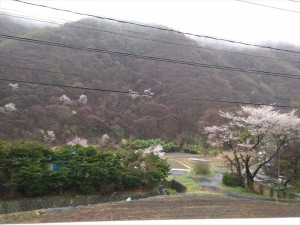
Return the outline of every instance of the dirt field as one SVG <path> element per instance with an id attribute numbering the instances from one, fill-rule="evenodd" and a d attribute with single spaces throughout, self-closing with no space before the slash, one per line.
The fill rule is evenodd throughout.
<path id="1" fill-rule="evenodd" d="M 103 204 L 77 208 L 78 209 L 51 213 L 45 211 L 25 222 L 38 222 L 42 223 L 57 222 L 70 222 L 93 221 L 126 220 L 144 220 L 167 219 L 191 219 L 226 218 L 238 218 L 291 217 L 300 217 L 300 204 L 292 203 L 279 203 L 267 201 L 235 199 L 223 196 L 210 196 L 187 196 L 159 197 L 133 201 L 129 202 L 119 202 Z"/>

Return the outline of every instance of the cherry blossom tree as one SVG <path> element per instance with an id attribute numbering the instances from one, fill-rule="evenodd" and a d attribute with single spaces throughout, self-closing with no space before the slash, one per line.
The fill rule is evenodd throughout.
<path id="1" fill-rule="evenodd" d="M 15 90 L 19 88 L 19 84 L 18 83 L 12 84 L 13 83 L 9 83 L 9 86 L 12 87 L 13 90 Z"/>
<path id="2" fill-rule="evenodd" d="M 3 107 L 0 107 L 0 112 L 5 113 L 7 113 L 12 112 L 17 110 L 16 107 L 17 106 L 13 103 L 9 103 L 7 104 Z"/>
<path id="3" fill-rule="evenodd" d="M 163 158 L 165 154 L 163 151 L 163 146 L 159 144 L 157 145 L 151 146 L 145 149 L 144 148 L 144 153 L 148 154 L 152 154 L 151 153 L 160 157 L 161 158 Z"/>
<path id="4" fill-rule="evenodd" d="M 72 100 L 70 98 L 65 95 L 62 95 L 59 99 L 60 101 L 64 103 L 65 102 L 69 102 Z"/>
<path id="5" fill-rule="evenodd" d="M 48 131 L 44 134 L 43 138 L 45 142 L 50 143 L 54 142 L 56 139 L 56 137 L 54 131 L 48 130 L 50 131 Z"/>
<path id="6" fill-rule="evenodd" d="M 153 96 L 154 96 L 154 92 L 151 92 L 151 91 L 150 87 L 149 89 L 145 89 L 143 93 L 141 94 L 138 92 L 134 91 L 131 89 L 129 89 L 129 96 L 134 100 L 139 97 L 143 97 L 150 98 Z"/>
<path id="7" fill-rule="evenodd" d="M 70 139 L 66 141 L 68 142 L 65 144 L 73 146 L 78 145 L 82 145 L 80 146 L 86 147 L 88 146 L 87 141 L 87 139 L 81 138 L 77 136 L 74 137 Z"/>
<path id="8" fill-rule="evenodd" d="M 87 96 L 82 94 L 82 96 L 81 94 L 78 101 L 84 104 L 88 103 L 87 102 Z"/>
<path id="9" fill-rule="evenodd" d="M 224 112 L 220 112 L 220 116 L 225 120 L 225 124 L 218 126 L 206 127 L 205 131 L 208 141 L 212 146 L 227 147 L 229 151 L 222 151 L 222 153 L 229 163 L 231 167 L 232 172 L 234 172 L 239 176 L 241 186 L 253 189 L 253 181 L 256 176 L 260 172 L 278 155 L 284 152 L 289 144 L 295 141 L 299 140 L 300 128 L 300 119 L 295 114 L 295 110 L 288 113 L 281 113 L 277 111 L 271 106 L 262 106 L 257 108 L 249 106 L 243 106 L 241 110 L 235 113 Z"/>

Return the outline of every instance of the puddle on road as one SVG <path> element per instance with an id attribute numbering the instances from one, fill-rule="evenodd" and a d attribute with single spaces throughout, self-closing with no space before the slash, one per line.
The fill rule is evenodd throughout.
<path id="1" fill-rule="evenodd" d="M 190 172 L 190 170 L 188 169 L 171 169 L 170 171 L 170 175 L 175 176 L 179 176 Z"/>

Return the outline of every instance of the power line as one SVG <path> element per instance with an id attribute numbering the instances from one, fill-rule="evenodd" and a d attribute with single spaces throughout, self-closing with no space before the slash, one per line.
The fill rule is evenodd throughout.
<path id="1" fill-rule="evenodd" d="M 71 76 L 86 77 L 91 77 L 98 78 L 100 77 L 94 76 L 86 75 L 70 73 L 60 72 L 56 71 L 52 71 L 41 69 L 32 68 L 24 67 L 17 66 L 7 65 L 0 64 L 0 67 L 4 67 L 17 69 L 21 69 L 34 71 L 50 73 L 57 74 L 67 75 Z M 286 98 L 275 96 L 274 98 L 276 99 L 287 100 L 292 100 Z M 121 81 L 115 79 L 105 78 L 106 80 Z M 145 79 L 150 80 L 155 81 L 155 80 L 148 78 Z M 300 77 L 298 78 L 299 80 L 300 78 Z M 40 73 L 39 75 L 41 75 Z M 295 79 L 297 79 L 296 77 Z"/>
<path id="2" fill-rule="evenodd" d="M 178 43 L 166 41 L 159 40 L 150 38 L 146 38 L 129 35 L 124 34 L 116 32 L 99 29 L 89 28 L 60 23 L 53 21 L 37 19 L 18 15 L 7 14 L 5 13 L 0 13 L 0 15 L 8 16 L 13 17 L 31 20 L 34 21 L 42 22 L 69 27 L 93 31 L 109 33 L 114 35 L 118 35 L 122 36 L 127 37 L 144 40 L 148 41 L 157 42 L 174 45 L 181 46 L 190 47 L 200 49 L 204 49 L 222 52 L 233 54 L 243 55 L 253 57 L 258 57 L 273 60 L 279 61 L 283 61 L 295 63 L 300 63 L 300 61 L 293 60 L 289 60 L 276 58 L 258 55 L 249 54 L 224 50 L 211 48 L 199 46 L 200 45 L 191 45 Z"/>
<path id="3" fill-rule="evenodd" d="M 296 13 L 300 14 L 300 12 L 298 11 L 290 10 L 276 7 L 265 5 L 257 3 L 250 2 L 242 0 L 237 0 L 235 1 L 251 4 L 261 6 L 270 8 L 284 11 Z"/>
<path id="4" fill-rule="evenodd" d="M 40 44 L 58 47 L 62 47 L 77 50 L 81 50 L 93 52 L 105 53 L 120 56 L 125 56 L 135 58 L 155 61 L 160 62 L 164 62 L 178 64 L 186 65 L 195 66 L 206 68 L 211 68 L 221 70 L 228 70 L 242 72 L 260 74 L 265 74 L 263 75 L 269 74 L 269 76 L 278 76 L 288 78 L 295 77 L 299 77 L 299 75 L 293 74 L 282 73 L 267 71 L 255 70 L 245 69 L 234 67 L 214 65 L 209 64 L 190 61 L 186 61 L 164 58 L 156 57 L 144 55 L 133 54 L 131 53 L 115 51 L 99 49 L 91 48 L 86 48 L 67 44 L 63 44 L 55 42 L 44 41 L 35 39 L 26 38 L 15 36 L 0 34 L 1 39 L 2 38 L 14 40 Z"/>
<path id="5" fill-rule="evenodd" d="M 232 43 L 245 45 L 250 46 L 275 50 L 288 52 L 293 53 L 300 53 L 299 51 L 296 51 L 278 48 L 267 46 L 265 46 L 238 41 L 231 40 L 223 38 L 219 38 L 211 36 L 205 35 L 200 35 L 187 32 L 183 32 L 171 29 L 165 28 L 149 25 L 141 24 L 139 23 L 122 20 L 112 18 L 108 17 L 92 15 L 93 14 L 82 13 L 75 11 L 53 7 L 48 6 L 39 4 L 31 3 L 20 0 L 10 0 L 12 1 L 35 6 L 46 8 L 58 11 L 66 12 L 84 16 L 94 17 L 95 18 L 108 20 L 137 26 L 149 28 L 166 31 L 187 35 L 198 37 L 211 39 L 215 40 L 224 41 Z"/>
<path id="6" fill-rule="evenodd" d="M 56 21 L 53 22 L 57 22 L 57 20 L 59 20 L 65 22 L 74 23 L 74 20 L 69 20 L 56 17 L 46 16 L 38 14 L 32 13 L 33 12 L 28 12 L 17 10 L 10 9 L 6 8 L 2 8 L 1 7 L 2 13 L 4 9 L 4 12 L 7 13 L 7 12 L 5 12 L 6 11 L 18 12 L 23 14 L 26 13 L 32 15 L 42 16 L 42 19 L 45 18 L 55 19 Z M 145 35 L 149 35 L 149 33 L 141 32 L 131 30 L 127 30 L 121 29 L 129 33 L 141 34 Z M 90 24 L 76 21 L 76 24 L 88 25 L 92 25 Z M 32 17 L 30 18 L 35 18 L 36 20 L 36 17 Z M 7 14 L 11 15 L 11 13 L 9 13 Z M 64 23 L 61 25 L 65 25 L 65 23 Z M 27 15 L 23 15 L 21 16 L 25 16 Z M 19 15 L 17 14 L 16 14 L 14 15 Z M 40 19 L 39 17 L 38 19 Z"/>
<path id="7" fill-rule="evenodd" d="M 65 75 L 69 76 L 86 77 L 97 78 L 101 78 L 97 76 L 86 75 L 75 73 L 69 73 L 56 71 L 41 69 L 35 68 L 23 67 L 10 65 L 0 64 L 0 67 L 3 67 L 16 69 L 20 69 L 34 71 L 49 73 Z M 293 79 L 299 80 L 300 78 L 300 74 L 298 77 L 297 75 L 293 76 L 285 76 L 273 74 L 263 74 L 266 76 L 273 76 L 282 78 Z M 120 80 L 113 79 L 109 78 L 103 78 L 107 80 L 120 81 Z M 155 80 L 148 78 L 146 79 L 150 80 L 155 81 Z"/>
<path id="8" fill-rule="evenodd" d="M 299 107 L 295 107 L 284 105 L 268 104 L 264 103 L 246 102 L 237 101 L 229 100 L 218 100 L 214 99 L 198 98 L 185 97 L 179 96 L 162 96 L 159 98 L 177 98 L 191 100 L 199 101 L 214 102 L 222 103 L 237 104 L 245 105 L 262 106 L 271 106 L 285 108 L 300 108 L 300 105 Z"/>
<path id="9" fill-rule="evenodd" d="M 41 69 L 33 68 L 24 67 L 8 65 L 0 64 L 0 67 L 4 67 L 9 68 L 18 69 L 34 71 L 49 73 L 55 74 L 59 74 L 63 75 L 72 76 L 85 77 L 100 78 L 97 76 L 85 75 L 74 73 L 69 73 L 54 71 Z M 105 79 L 113 80 L 115 79 L 106 78 Z"/>
<path id="10" fill-rule="evenodd" d="M 130 91 L 123 91 L 106 89 L 94 88 L 86 87 L 82 87 L 69 85 L 53 84 L 41 82 L 27 81 L 15 79 L 5 78 L 0 78 L 0 81 L 5 81 L 21 83 L 39 85 L 49 86 L 67 88 L 78 89 L 94 91 L 104 92 L 122 94 L 130 94 Z M 244 102 L 240 101 L 226 100 L 209 99 L 203 98 L 196 98 L 177 96 L 173 96 L 169 95 L 171 96 L 162 96 L 159 98 L 167 98 L 165 97 L 172 98 L 178 98 L 191 100 L 200 101 L 215 102 L 222 103 L 237 104 L 246 105 L 263 106 L 261 105 L 267 106 L 271 106 L 285 108 L 300 108 L 300 107 L 295 106 L 295 107 L 284 105 L 278 105 L 262 103 Z"/>
<path id="11" fill-rule="evenodd" d="M 22 83 L 31 84 L 39 85 L 50 86 L 59 87 L 68 88 L 77 89 L 88 90 L 95 91 L 106 92 L 113 93 L 126 94 L 130 94 L 130 92 L 128 91 L 113 90 L 107 89 L 94 88 L 88 87 L 83 87 L 68 85 L 57 84 L 53 84 L 41 82 L 27 81 L 15 79 L 1 78 L 0 77 L 0 81 L 6 81 Z"/>
<path id="12" fill-rule="evenodd" d="M 134 36 L 125 34 L 101 29 L 97 29 L 84 27 L 77 26 L 63 23 L 60 23 L 55 21 L 38 19 L 37 18 L 29 17 L 24 16 L 15 14 L 7 13 L 3 12 L 5 13 L 0 13 L 0 15 L 12 17 L 25 19 L 34 21 L 38 22 L 42 22 L 52 24 L 68 27 L 76 28 L 81 29 L 93 31 L 103 32 L 107 33 L 129 37 L 142 39 L 147 40 L 152 40 L 154 39 L 148 39 Z M 126 32 L 137 33 L 141 34 L 145 34 L 149 35 L 147 33 L 135 32 L 126 30 Z M 66 20 L 65 21 L 73 22 L 74 21 Z M 159 41 L 160 40 L 153 40 L 155 41 Z M 163 42 L 165 41 L 161 41 L 159 42 Z"/>
<path id="13" fill-rule="evenodd" d="M 289 1 L 299 3 L 300 3 L 300 1 L 294 0 L 286 0 Z"/>
<path id="14" fill-rule="evenodd" d="M 34 68 L 25 67 L 9 65 L 0 64 L 0 67 L 4 67 L 14 69 L 19 69 L 33 71 L 44 72 L 46 73 L 59 74 L 68 76 L 83 77 L 98 78 L 102 78 L 106 80 L 116 81 L 120 82 L 122 80 L 116 79 L 99 77 L 99 76 L 86 75 L 75 73 L 71 73 L 61 72 L 57 71 L 49 70 Z M 147 80 L 154 81 L 156 82 L 157 81 L 150 78 L 144 78 Z M 43 74 L 38 74 L 41 75 L 45 75 Z"/>
<path id="15" fill-rule="evenodd" d="M 125 30 L 122 28 L 120 29 L 123 31 L 125 31 L 129 33 L 139 34 L 146 35 L 151 35 L 150 33 L 134 31 L 130 30 Z M 46 18 L 52 18 L 54 19 L 63 21 L 68 22 L 73 22 L 74 24 L 74 20 L 68 20 L 55 17 L 51 17 L 47 16 Z M 5 8 L 0 8 L 7 11 L 11 11 L 15 12 L 24 13 L 24 12 L 25 11 L 22 11 L 9 9 Z M 225 44 L 213 43 L 209 43 L 211 45 L 215 45 L 228 47 L 229 46 Z M 90 24 L 77 21 L 76 20 L 76 24 L 88 25 L 89 26 Z M 195 42 L 202 43 L 208 43 L 206 42 L 202 41 L 198 40 Z M 178 40 L 186 40 L 186 36 L 184 39 L 178 37 Z M 42 15 L 31 13 L 30 11 L 31 16 L 32 15 L 36 15 L 40 16 Z M 246 48 L 238 47 L 240 48 L 238 49 L 248 49 Z M 29 12 L 25 12 L 26 13 L 30 13 Z M 217 50 L 219 49 L 215 49 L 213 50 Z M 45 16 L 42 17 L 45 18 Z M 64 25 L 63 23 L 62 25 Z"/>

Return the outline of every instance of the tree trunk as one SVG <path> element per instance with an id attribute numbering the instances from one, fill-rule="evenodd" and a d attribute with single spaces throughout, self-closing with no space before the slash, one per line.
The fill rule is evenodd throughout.
<path id="1" fill-rule="evenodd" d="M 245 165 L 246 172 L 247 188 L 250 188 L 248 189 L 252 190 L 254 189 L 253 184 L 254 177 L 253 176 L 251 173 L 250 168 L 250 161 L 251 157 L 250 155 L 246 155 L 245 159 L 244 157 L 243 160 L 243 161 Z"/>
<path id="2" fill-rule="evenodd" d="M 240 185 L 241 187 L 245 187 L 245 183 L 244 178 L 242 173 L 242 169 L 240 160 L 237 155 L 236 151 L 234 151 L 234 156 L 236 171 L 238 176 L 240 180 Z"/>

